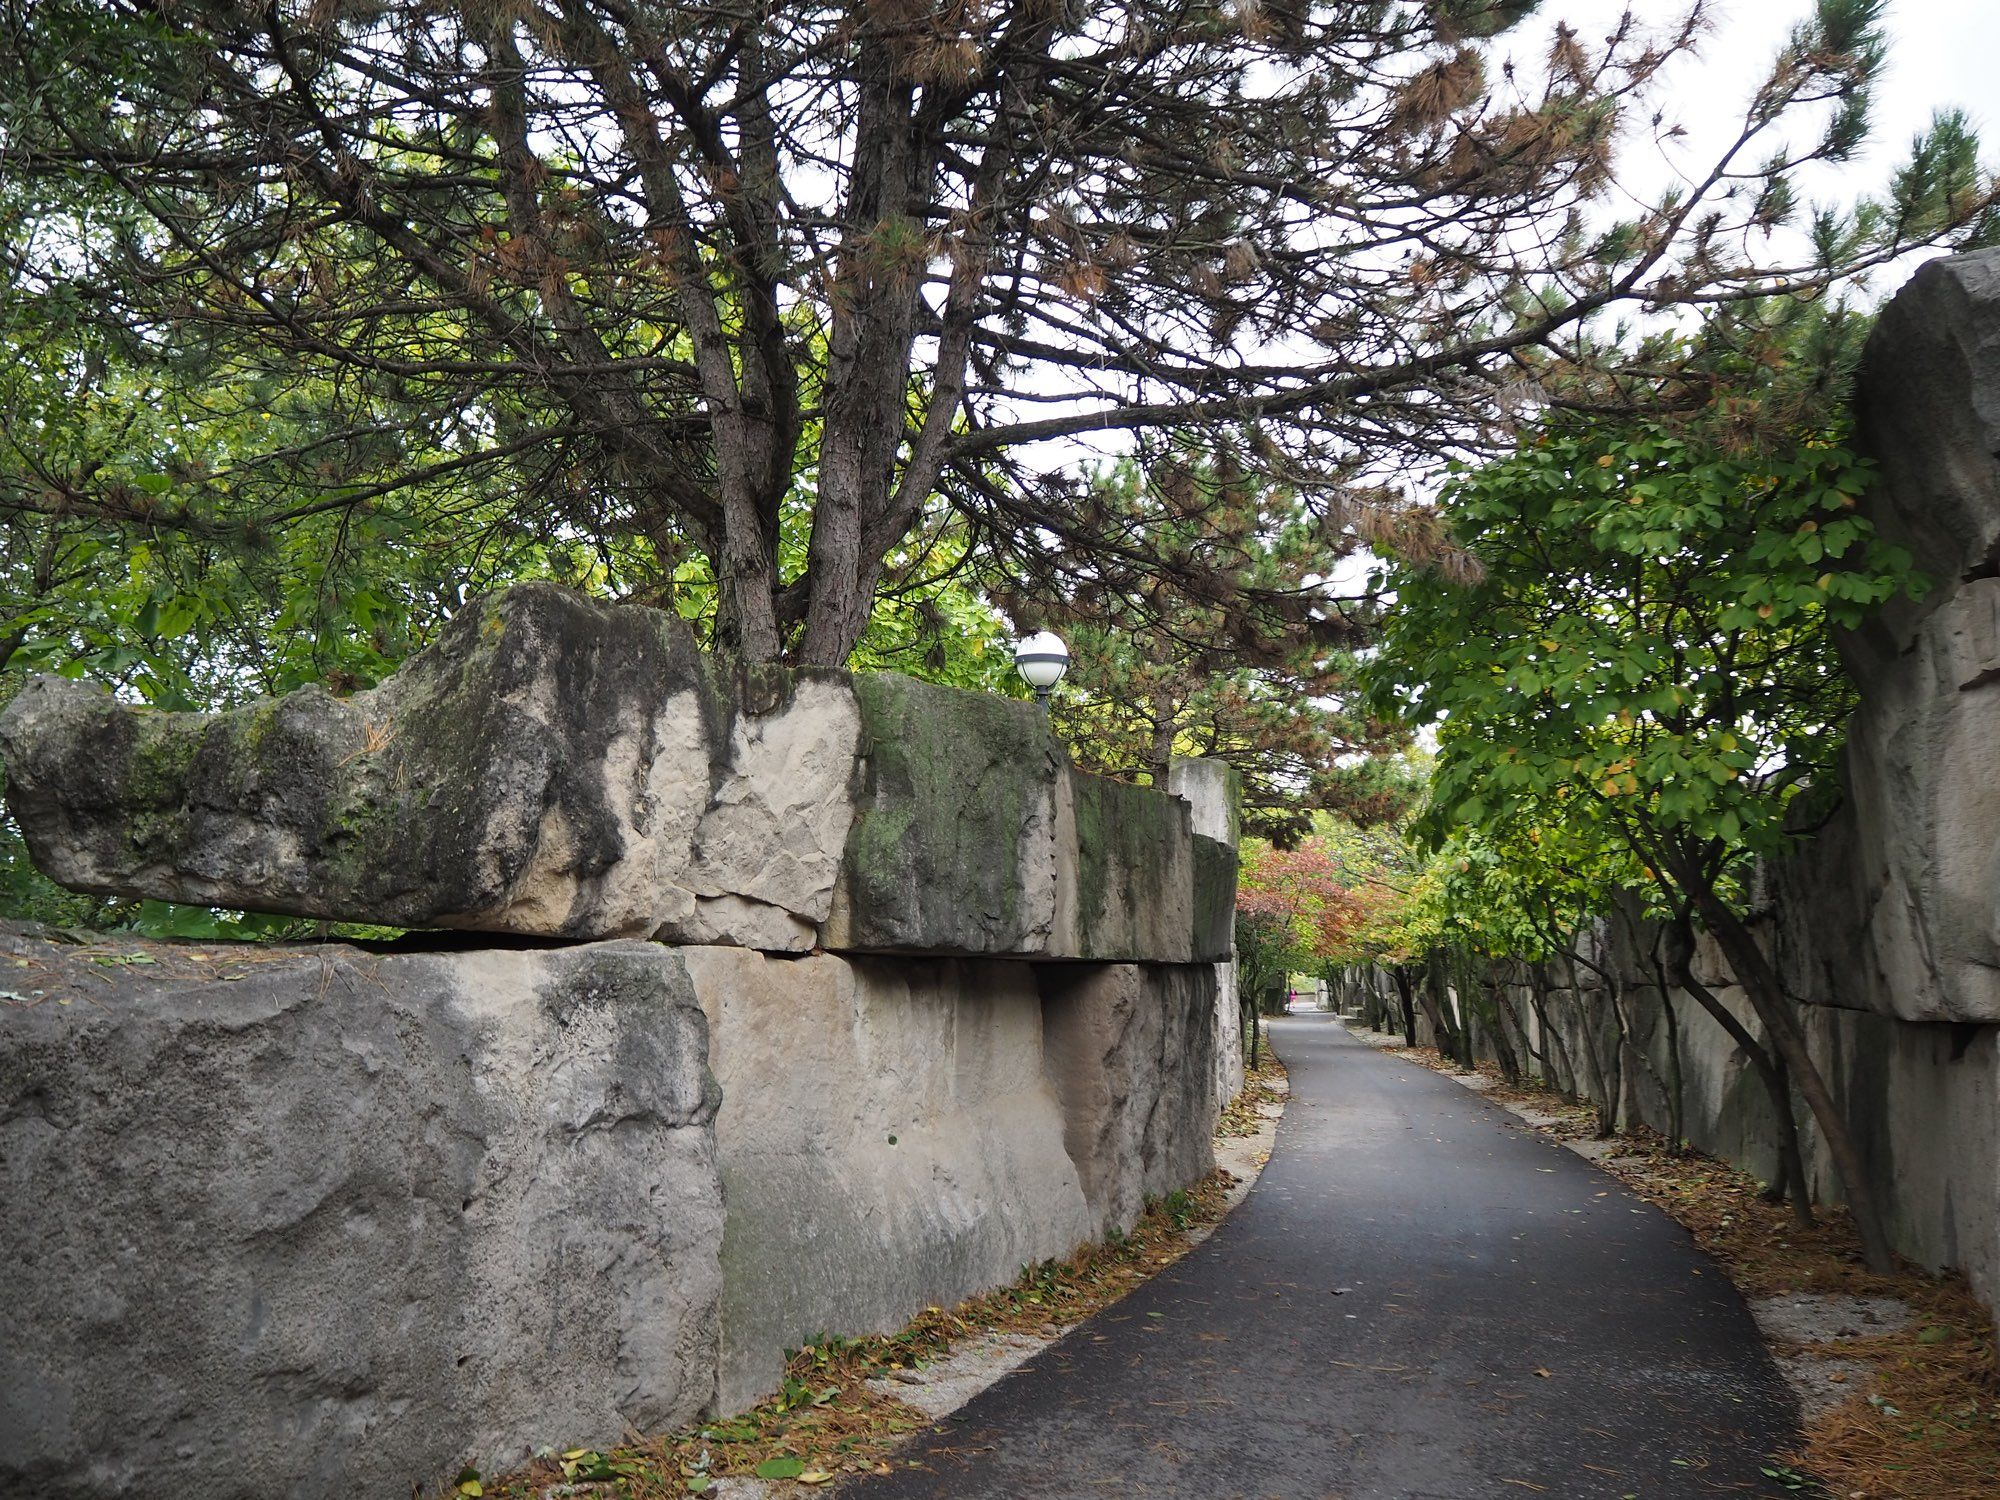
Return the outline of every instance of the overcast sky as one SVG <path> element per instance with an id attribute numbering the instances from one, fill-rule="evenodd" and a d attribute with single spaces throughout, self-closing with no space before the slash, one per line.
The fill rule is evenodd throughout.
<path id="1" fill-rule="evenodd" d="M 1879 189 L 1939 108 L 1962 107 L 1981 131 L 1984 161 L 2000 166 L 2000 0 L 1891 0 L 1886 17 L 1892 40 L 1886 72 L 1877 89 L 1873 109 L 1874 132 L 1867 152 L 1843 169 L 1802 180 L 1803 196 L 1815 201 Z M 1742 108 L 1795 24 L 1812 11 L 1812 0 L 1715 0 L 1713 30 L 1703 44 L 1700 60 L 1672 75 L 1659 100 L 1689 133 L 1680 151 L 1688 167 L 1705 166 L 1741 118 Z M 1687 0 L 1544 0 L 1541 15 L 1549 23 L 1566 18 L 1593 49 L 1628 7 L 1643 22 L 1666 28 L 1683 14 Z M 1659 168 L 1648 160 L 1651 147 L 1641 139 L 1628 146 L 1620 178 L 1646 195 Z M 1871 288 L 1878 296 L 1892 292 L 1908 273 L 1903 268 Z M 1521 39 L 1522 59 L 1542 41 Z"/>

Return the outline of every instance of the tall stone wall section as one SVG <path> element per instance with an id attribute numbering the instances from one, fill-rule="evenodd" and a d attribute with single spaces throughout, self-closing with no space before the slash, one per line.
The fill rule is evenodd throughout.
<path id="1" fill-rule="evenodd" d="M 1228 763 L 1215 760 L 1180 760 L 1170 765 L 1168 790 L 1189 805 L 1194 835 L 1207 839 L 1213 879 L 1227 886 L 1229 901 L 1205 900 L 1201 909 L 1228 923 L 1228 930 L 1204 936 L 1203 951 L 1232 955 L 1213 965 L 1216 987 L 1213 1090 L 1219 1108 L 1234 1098 L 1245 1086 L 1245 1067 L 1241 1010 L 1234 958 L 1234 921 L 1235 855 L 1240 846 L 1242 789 L 1239 774 Z"/>
<path id="2" fill-rule="evenodd" d="M 27 1289 L 0 1311 L 0 1492 L 312 1496 L 429 1490 L 468 1462 L 490 1475 L 546 1446 L 601 1445 L 747 1405 L 778 1388 L 786 1351 L 821 1334 L 887 1331 L 1133 1223 L 1147 1201 L 1203 1176 L 1222 1093 L 1240 1084 L 1229 973 L 1236 849 L 1229 779 L 1199 764 L 1176 769 L 1187 799 L 1078 774 L 1033 705 L 883 677 L 740 666 L 701 655 L 674 618 L 530 584 L 475 603 L 397 677 L 346 700 L 313 689 L 216 716 L 145 712 L 80 683 L 37 679 L 0 716 L 10 806 L 41 868 L 76 889 L 416 929 L 388 948 L 64 943 L 4 934 L 20 983 L 0 997 L 0 1253 Z"/>

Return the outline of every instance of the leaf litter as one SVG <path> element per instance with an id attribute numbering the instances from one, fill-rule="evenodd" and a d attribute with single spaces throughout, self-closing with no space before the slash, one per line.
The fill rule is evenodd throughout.
<path id="1" fill-rule="evenodd" d="M 546 1453 L 515 1473 L 481 1481 L 487 1500 L 536 1500 L 567 1495 L 649 1500 L 711 1493 L 725 1479 L 760 1479 L 820 1489 L 851 1475 L 892 1472 L 898 1449 L 934 1419 L 894 1393 L 903 1382 L 924 1383 L 924 1371 L 971 1342 L 1029 1336 L 1044 1341 L 1111 1305 L 1192 1249 L 1229 1208 L 1235 1175 L 1220 1167 L 1192 1187 L 1149 1202 L 1131 1233 L 1083 1247 L 1068 1259 L 1030 1266 L 1010 1285 L 969 1299 L 952 1309 L 928 1308 L 898 1333 L 851 1339 L 829 1335 L 790 1354 L 779 1395 L 745 1413 L 676 1432 L 632 1441 L 609 1451 L 578 1449 Z M 1284 1067 L 1267 1051 L 1238 1098 L 1223 1111 L 1215 1134 L 1223 1139 L 1251 1136 L 1270 1124 L 1267 1109 L 1284 1103 Z"/>

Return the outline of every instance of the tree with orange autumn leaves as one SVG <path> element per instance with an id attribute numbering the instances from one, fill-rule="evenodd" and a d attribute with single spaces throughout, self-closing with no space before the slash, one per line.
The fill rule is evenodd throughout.
<path id="1" fill-rule="evenodd" d="M 1321 816 L 1314 833 L 1289 850 L 1257 839 L 1244 842 L 1237 898 L 1237 945 L 1240 988 L 1264 1007 L 1286 974 L 1297 971 L 1317 972 L 1334 963 L 1372 958 L 1396 948 L 1418 871 L 1407 867 L 1413 858 L 1400 833 L 1388 827 L 1362 829 L 1342 819 Z"/>

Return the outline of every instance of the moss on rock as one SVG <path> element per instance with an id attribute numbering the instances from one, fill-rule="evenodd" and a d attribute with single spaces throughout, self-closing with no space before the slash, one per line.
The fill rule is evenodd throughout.
<path id="1" fill-rule="evenodd" d="M 938 687 L 890 673 L 853 677 L 862 726 L 856 818 L 847 843 L 843 887 L 845 926 L 839 945 L 863 950 L 900 949 L 971 953 L 1029 950 L 1053 918 L 1053 881 L 1036 879 L 1036 865 L 1051 866 L 1054 787 L 1064 759 L 1041 714 L 1017 700 Z"/>

